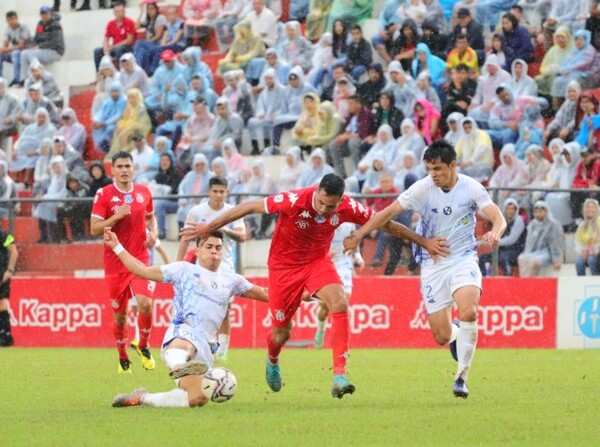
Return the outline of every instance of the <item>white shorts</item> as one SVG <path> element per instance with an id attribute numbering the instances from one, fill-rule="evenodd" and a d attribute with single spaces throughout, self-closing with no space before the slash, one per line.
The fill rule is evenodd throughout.
<path id="1" fill-rule="evenodd" d="M 163 339 L 161 350 L 161 355 L 164 362 L 164 353 L 169 343 L 177 338 L 185 340 L 193 344 L 196 349 L 196 355 L 189 360 L 197 360 L 207 364 L 212 368 L 213 362 L 213 352 L 210 347 L 212 347 L 216 353 L 217 343 L 212 343 L 207 339 L 202 331 L 194 330 L 194 328 L 186 324 L 171 324 L 168 328 Z"/>
<path id="2" fill-rule="evenodd" d="M 349 295 L 351 295 L 353 286 L 353 273 L 352 269 L 346 269 L 336 268 L 338 274 L 343 283 L 344 289 L 345 292 Z"/>
<path id="3" fill-rule="evenodd" d="M 455 291 L 462 287 L 471 285 L 482 289 L 482 275 L 478 263 L 476 255 L 459 260 L 448 261 L 437 264 L 422 266 L 421 275 L 421 284 L 420 288 L 422 296 L 428 315 L 451 306 L 454 302 L 453 295 Z"/>

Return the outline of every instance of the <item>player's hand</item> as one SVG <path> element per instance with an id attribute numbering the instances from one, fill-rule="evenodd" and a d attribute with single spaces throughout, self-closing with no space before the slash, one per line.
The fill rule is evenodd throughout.
<path id="1" fill-rule="evenodd" d="M 353 231 L 350 235 L 346 236 L 343 241 L 344 252 L 345 254 L 350 253 L 357 249 L 359 245 L 362 238 L 356 231 Z"/>
<path id="2" fill-rule="evenodd" d="M 146 246 L 150 248 L 155 246 L 154 245 L 156 244 L 157 236 L 156 232 L 154 231 L 148 231 L 147 233 L 146 242 Z"/>
<path id="3" fill-rule="evenodd" d="M 117 236 L 111 229 L 111 227 L 105 227 L 103 237 L 104 242 L 106 246 L 112 249 L 118 245 L 119 241 Z"/>
<path id="4" fill-rule="evenodd" d="M 448 244 L 447 239 L 440 237 L 426 239 L 423 248 L 428 252 L 432 259 L 436 260 L 438 256 L 446 257 L 450 254 Z"/>
<path id="5" fill-rule="evenodd" d="M 307 302 L 309 302 L 313 300 L 311 294 L 306 290 L 304 290 L 301 297 L 302 301 Z"/>
<path id="6" fill-rule="evenodd" d="M 118 220 L 122 219 L 127 216 L 131 214 L 131 205 L 127 204 L 125 204 L 119 207 L 114 215 Z"/>
<path id="7" fill-rule="evenodd" d="M 207 235 L 209 226 L 205 223 L 199 223 L 193 224 L 187 223 L 181 231 L 180 235 L 183 241 L 189 241 L 193 240 L 197 238 L 203 238 Z"/>
<path id="8" fill-rule="evenodd" d="M 491 230 L 483 235 L 482 239 L 493 247 L 495 247 L 499 245 L 500 238 L 500 234 Z"/>

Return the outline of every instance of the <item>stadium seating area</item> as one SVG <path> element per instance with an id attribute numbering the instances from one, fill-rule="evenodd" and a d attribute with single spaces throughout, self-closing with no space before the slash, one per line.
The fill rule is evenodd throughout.
<path id="1" fill-rule="evenodd" d="M 449 11 L 453 11 L 451 20 L 460 22 L 466 14 L 456 2 L 436 0 L 418 3 L 427 11 L 425 21 L 418 19 L 419 15 L 415 11 L 407 10 L 402 1 L 373 1 L 368 17 L 361 21 L 362 35 L 371 55 L 361 71 L 360 64 L 352 65 L 348 61 L 342 76 L 345 80 L 341 82 L 332 69 L 343 59 L 338 58 L 319 74 L 313 64 L 315 57 L 304 65 L 296 60 L 290 62 L 288 70 L 297 64 L 303 66 L 299 73 L 307 76 L 307 83 L 318 84 L 315 88 L 308 88 L 299 96 L 297 113 L 286 123 L 280 122 L 281 139 L 277 144 L 275 135 L 271 138 L 264 135 L 265 144 L 252 133 L 251 124 L 241 109 L 241 100 L 231 111 L 242 116 L 246 124 L 238 138 L 232 135 L 244 157 L 248 176 L 253 186 L 245 186 L 242 171 L 230 176 L 233 192 L 261 194 L 273 193 L 284 183 L 287 164 L 286 150 L 297 145 L 304 155 L 307 169 L 312 168 L 316 172 L 311 179 L 313 185 L 326 171 L 311 166 L 317 146 L 324 148 L 324 161 L 334 166 L 328 168 L 346 177 L 349 190 L 354 193 L 381 192 L 379 180 L 382 174 L 391 172 L 398 192 L 406 187 L 406 175 L 417 178 L 425 174 L 419 158 L 426 144 L 445 135 L 457 146 L 461 172 L 477 179 L 486 185 L 497 187 L 536 187 L 549 189 L 597 186 L 600 174 L 600 168 L 589 168 L 595 177 L 583 186 L 576 184 L 576 178 L 586 177 L 587 168 L 579 166 L 580 153 L 585 157 L 586 149 L 595 154 L 597 144 L 594 134 L 597 126 L 593 118 L 598 112 L 598 100 L 590 99 L 596 110 L 582 114 L 592 118 L 589 123 L 580 116 L 582 97 L 595 98 L 595 93 L 587 93 L 600 85 L 592 75 L 595 70 L 600 70 L 600 55 L 593 61 L 591 67 L 585 68 L 580 78 L 563 75 L 566 81 L 580 81 L 576 98 L 572 99 L 565 91 L 567 84 L 562 85 L 562 92 L 557 93 L 558 86 L 551 82 L 552 86 L 543 91 L 541 81 L 534 77 L 544 74 L 544 58 L 553 47 L 550 27 L 542 28 L 542 22 L 533 30 L 535 24 L 528 23 L 530 52 L 526 61 L 518 62 L 530 76 L 516 79 L 514 64 L 508 62 L 520 59 L 511 45 L 520 50 L 522 45 L 514 42 L 507 32 L 502 38 L 505 46 L 504 51 L 497 51 L 497 46 L 492 45 L 492 36 L 488 22 L 483 24 L 484 48 L 467 48 L 479 56 L 480 63 L 469 61 L 467 56 L 458 56 L 461 62 L 450 66 L 452 59 L 443 42 L 454 40 L 458 35 L 451 35 L 455 31 L 449 23 Z M 109 9 L 98 10 L 96 2 L 92 0 L 92 11 L 72 12 L 64 0 L 60 13 L 66 51 L 61 60 L 45 65 L 48 72 L 52 74 L 59 89 L 63 94 L 64 106 L 72 108 L 89 135 L 82 153 L 87 168 L 95 161 L 101 161 L 110 175 L 110 163 L 104 160 L 106 153 L 92 137 L 94 116 L 92 109 L 94 100 L 97 96 L 96 73 L 93 61 L 93 50 L 101 45 L 105 26 L 113 17 L 113 11 Z M 21 203 L 18 209 L 18 215 L 14 223 L 15 237 L 23 247 L 19 270 L 34 272 L 73 272 L 77 270 L 101 269 L 100 243 L 46 244 L 36 244 L 41 235 L 38 230 L 38 218 L 33 216 L 31 203 Z M 251 94 L 250 117 L 257 117 L 261 91 L 266 84 L 256 84 L 252 73 L 258 69 L 258 75 L 262 76 L 265 62 L 245 67 L 246 75 L 221 69 L 220 61 L 227 57 L 227 51 L 223 51 L 214 28 L 202 43 L 202 60 L 210 69 L 214 92 L 234 104 L 247 92 Z M 537 199 L 547 198 L 550 208 L 558 218 L 558 224 L 567 231 L 559 242 L 565 247 L 563 257 L 567 264 L 575 261 L 575 230 L 582 219 L 569 204 L 576 200 L 579 207 L 589 195 L 578 193 L 569 200 L 569 195 L 558 197 L 560 193 L 540 194 L 510 193 L 518 202 L 520 210 L 526 221 L 533 219 L 533 206 Z M 316 105 L 325 105 L 326 100 L 331 101 L 332 113 L 338 120 L 332 125 L 338 127 L 326 142 L 315 143 L 305 137 L 297 130 L 300 123 L 306 122 L 310 132 L 318 134 L 328 121 L 314 111 L 312 115 L 304 110 L 307 94 L 314 91 L 323 101 L 316 100 Z M 260 240 L 269 234 L 269 228 L 253 228 L 253 233 L 258 238 L 246 244 L 242 252 L 242 263 L 247 271 L 261 271 L 269 239 Z M 40 16 L 40 7 L 48 4 L 50 0 L 4 0 L 0 6 L 0 16 L 11 10 L 18 12 L 20 22 L 28 25 L 33 31 Z M 552 153 L 551 140 L 544 132 L 552 128 L 552 136 L 558 137 L 563 126 L 555 127 L 555 113 L 570 101 L 574 103 L 568 112 L 577 116 L 578 123 L 570 129 L 569 135 L 562 135 L 561 142 L 556 142 L 559 152 Z M 158 142 L 157 128 L 171 121 L 178 109 L 153 111 L 148 103 L 150 94 L 145 99 L 152 123 L 152 130 L 145 138 L 150 147 Z M 291 14 L 292 8 L 303 2 L 275 0 L 274 12 L 281 8 L 280 41 L 276 46 L 280 60 L 285 53 L 280 51 L 285 45 L 288 28 L 285 21 Z M 499 167 L 506 167 L 501 152 L 509 145 L 513 146 L 521 171 L 517 173 L 511 172 L 508 180 L 497 174 Z M 369 267 L 374 259 L 375 240 L 367 240 L 364 249 L 368 267 L 360 274 L 382 274 L 388 254 Z M 40 192 L 32 182 L 28 182 L 18 173 L 10 173 L 16 183 L 15 196 L 22 198 L 31 198 Z M 176 213 L 169 213 L 166 220 L 167 224 L 161 231 L 167 241 L 175 246 L 180 222 Z M 403 121 L 393 122 L 392 113 L 383 109 L 380 92 L 388 92 L 398 116 L 411 120 L 408 125 Z M 354 149 L 350 143 L 329 143 L 337 136 L 345 133 L 358 133 L 358 155 L 352 157 Z M 395 146 L 393 158 L 383 151 L 389 147 L 383 136 L 384 124 L 390 124 L 391 139 Z M 186 166 L 180 159 L 181 149 L 174 144 L 175 160 L 181 176 L 190 171 L 191 159 Z M 359 122 L 362 111 L 369 115 L 369 128 L 367 134 L 361 135 L 360 122 L 357 126 L 351 116 L 356 116 Z M 139 13 L 139 0 L 128 0 L 126 16 L 135 20 Z M 398 34 L 414 24 L 418 34 L 412 43 Z M 206 153 L 211 159 L 210 150 L 217 147 L 219 156 L 224 150 L 220 149 L 225 139 L 221 139 L 216 147 L 191 147 L 199 153 Z M 27 89 L 10 87 L 7 91 L 22 101 L 26 100 Z M 503 104 L 501 96 L 503 90 L 518 90 L 513 99 Z M 467 110 L 474 128 L 470 134 L 462 127 Z M 160 2 L 162 14 L 167 4 L 177 4 L 179 14 L 183 15 L 184 2 Z M 7 145 L 8 161 L 19 136 L 14 134 Z M 4 63 L 4 80 L 12 80 L 12 64 Z M 494 80 L 490 65 L 506 75 L 502 82 Z M 565 142 L 574 157 L 567 163 L 562 162 Z M 396 269 L 394 274 L 411 274 L 407 269 L 409 258 Z M 464 79 L 459 81 L 457 72 L 462 69 L 464 63 L 471 83 Z M 433 9 L 442 6 L 447 10 L 445 17 L 435 17 Z M 323 49 L 323 44 L 313 39 L 311 52 L 316 53 Z M 462 25 L 461 35 L 467 29 L 468 43 L 475 47 L 473 36 L 466 26 Z M 163 133 L 171 140 L 179 140 L 179 135 L 169 129 Z M 499 21 L 502 14 L 509 11 L 508 4 L 502 10 L 491 13 Z M 539 16 L 544 19 L 552 17 L 554 9 L 548 8 Z M 435 38 L 430 32 L 434 27 L 436 35 L 439 27 L 447 38 Z M 360 101 L 356 112 L 352 110 L 353 95 L 357 95 Z M 584 28 L 579 24 L 568 22 L 569 28 L 574 32 Z M 305 34 L 311 31 L 303 19 L 299 30 Z M 410 151 L 414 166 L 410 166 L 403 158 Z M 478 8 L 494 2 L 487 0 L 480 0 Z M 341 153 L 344 149 L 348 151 L 346 156 L 336 156 L 337 150 Z M 412 51 L 412 57 L 405 59 L 401 54 Z M 237 77 L 235 82 L 225 81 L 229 75 Z M 350 45 L 351 28 L 348 28 L 348 41 L 343 45 Z M 473 9 L 471 15 L 478 18 L 480 12 Z M 277 113 L 287 116 L 290 112 L 288 103 L 287 115 L 282 109 Z M 54 260 L 59 257 L 66 260 L 58 265 Z M 573 272 L 571 268 L 563 268 L 562 274 Z M 523 12 L 525 18 L 532 17 L 526 8 Z M 67 229 L 67 238 L 72 239 L 71 231 Z M 491 92 L 482 90 L 492 84 Z M 389 9 L 396 4 L 401 5 L 395 10 Z M 588 137 L 582 133 L 590 131 L 592 136 Z M 390 32 L 385 40 L 383 31 Z M 179 53 L 178 60 L 183 62 L 183 56 Z M 480 71 L 482 77 L 478 78 L 475 71 Z M 558 30 L 561 20 L 552 30 Z M 292 78 L 284 74 L 285 82 Z M 453 118 L 453 112 L 463 112 Z M 471 104 L 475 106 L 478 100 L 479 107 L 467 107 Z M 553 274 L 552 270 L 545 270 L 546 274 Z M 143 34 L 138 33 L 138 38 L 143 40 Z M 456 122 L 456 127 L 452 127 L 450 121 Z M 467 106 L 463 107 L 462 101 L 467 101 Z M 377 159 L 382 161 L 381 167 L 377 163 Z M 562 169 L 572 163 L 573 167 Z M 541 88 L 531 86 L 537 83 Z M 418 23 L 409 21 L 416 18 Z M 394 33 L 394 25 L 399 25 Z M 328 98 L 326 91 L 331 90 Z M 491 106 L 486 109 L 487 101 Z M 589 36 L 586 45 L 590 45 Z M 483 56 L 487 62 L 483 65 Z M 344 83 L 351 87 L 342 87 Z M 192 44 L 199 44 L 196 39 Z M 317 82 L 322 77 L 323 83 Z M 484 228 L 484 221 L 479 227 Z M 513 274 L 518 274 L 516 267 Z M 540 4 L 551 3 L 540 1 Z M 195 191 L 202 194 L 206 191 Z M 407 80 L 397 80 L 401 77 Z M 293 45 L 288 48 L 297 48 Z"/>

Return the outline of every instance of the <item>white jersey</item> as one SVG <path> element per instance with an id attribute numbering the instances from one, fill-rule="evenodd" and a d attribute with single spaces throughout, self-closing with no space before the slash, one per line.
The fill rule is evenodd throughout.
<path id="1" fill-rule="evenodd" d="M 212 272 L 196 264 L 182 261 L 160 266 L 165 281 L 173 285 L 174 293 L 173 303 L 174 311 L 172 325 L 179 325 L 184 324 L 190 326 L 193 331 L 209 341 L 213 340 L 226 315 L 228 306 L 233 299 L 235 295 L 240 295 L 251 289 L 252 284 L 240 275 L 224 271 Z"/>
<path id="2" fill-rule="evenodd" d="M 331 244 L 330 251 L 336 252 L 335 253 L 332 260 L 340 276 L 342 271 L 351 270 L 353 269 L 352 254 L 344 254 L 343 243 L 344 238 L 350 234 L 355 229 L 356 225 L 349 222 L 344 222 L 335 230 L 333 239 Z"/>
<path id="3" fill-rule="evenodd" d="M 450 254 L 448 258 L 439 258 L 441 263 L 452 261 L 468 256 L 476 254 L 475 223 L 475 212 L 477 208 L 482 209 L 493 203 L 487 191 L 479 182 L 465 175 L 458 174 L 457 184 L 447 192 L 436 186 L 430 176 L 416 182 L 397 199 L 404 209 L 412 209 L 422 217 L 416 232 L 427 238 L 436 237 L 444 237 L 448 240 Z M 434 264 L 426 250 L 416 249 L 416 257 L 425 265 Z"/>
<path id="4" fill-rule="evenodd" d="M 206 223 L 212 221 L 225 212 L 234 207 L 235 206 L 225 203 L 224 206 L 219 210 L 214 210 L 210 208 L 208 200 L 207 200 L 191 208 L 187 215 L 185 223 Z M 235 265 L 233 253 L 235 243 L 232 239 L 225 235 L 223 242 L 223 256 L 219 271 L 224 271 L 235 272 Z M 233 230 L 245 229 L 245 226 L 243 218 L 230 223 L 224 227 Z"/>

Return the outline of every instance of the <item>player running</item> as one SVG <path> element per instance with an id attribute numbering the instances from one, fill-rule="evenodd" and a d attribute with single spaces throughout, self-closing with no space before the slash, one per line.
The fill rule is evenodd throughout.
<path id="1" fill-rule="evenodd" d="M 120 244 L 116 235 L 108 226 L 104 231 L 104 241 L 107 248 L 117 256 L 127 270 L 138 277 L 150 281 L 166 282 L 173 285 L 174 293 L 173 303 L 174 311 L 173 319 L 165 334 L 162 345 L 162 357 L 178 387 L 168 392 L 151 394 L 144 389 L 139 389 L 130 394 L 117 395 L 112 402 L 113 407 L 139 406 L 168 407 L 192 407 L 205 405 L 208 401 L 202 390 L 202 380 L 205 373 L 212 365 L 214 353 L 217 347 L 215 336 L 226 315 L 228 306 L 235 294 L 260 301 L 267 302 L 266 290 L 250 283 L 240 275 L 219 270 L 224 250 L 223 235 L 220 231 L 211 232 L 205 239 L 197 241 L 196 253 L 198 265 L 182 261 L 160 266 L 147 266 L 133 256 Z"/>
<path id="2" fill-rule="evenodd" d="M 228 180 L 222 177 L 214 176 L 209 181 L 208 200 L 192 207 L 186 216 L 185 225 L 211 221 L 234 206 L 225 202 L 228 195 Z M 246 227 L 242 218 L 220 229 L 224 235 L 223 244 L 223 258 L 219 269 L 226 272 L 235 273 L 235 265 L 234 256 L 235 242 L 244 242 L 246 238 Z M 231 330 L 228 310 L 227 316 L 219 329 L 218 338 L 219 348 L 215 355 L 219 361 L 226 362 Z M 187 252 L 189 241 L 181 239 L 176 260 L 188 260 L 195 264 L 194 253 Z"/>
<path id="3" fill-rule="evenodd" d="M 333 381 L 332 396 L 340 398 L 355 391 L 355 386 L 346 378 L 346 366 L 348 354 L 349 325 L 348 304 L 342 283 L 328 254 L 335 229 L 345 221 L 364 225 L 375 212 L 344 194 L 344 179 L 334 174 L 325 175 L 319 185 L 273 195 L 266 198 L 240 204 L 209 223 L 200 223 L 184 228 L 181 235 L 185 238 L 204 237 L 212 231 L 249 214 L 279 214 L 271 244 L 268 261 L 269 275 L 269 302 L 272 326 L 272 331 L 267 338 L 268 352 L 266 368 L 266 381 L 273 392 L 281 391 L 282 381 L 279 362 L 280 351 L 291 336 L 292 318 L 300 304 L 304 289 L 324 302 L 328 307 L 332 321 Z M 399 224 L 391 222 L 386 225 L 385 230 L 396 236 L 405 238 L 426 248 L 433 255 L 446 254 L 445 241 L 441 238 L 428 240 Z"/>
<path id="4" fill-rule="evenodd" d="M 335 231 L 329 253 L 339 277 L 342 281 L 347 300 L 350 301 L 353 285 L 353 273 L 354 267 L 360 268 L 364 267 L 364 261 L 358 249 L 349 254 L 344 253 L 343 246 L 343 239 L 347 236 L 355 229 L 355 225 L 347 222 L 340 225 Z M 326 305 L 321 302 L 317 313 L 317 329 L 315 333 L 314 346 L 317 349 L 322 349 L 329 311 Z"/>
<path id="5" fill-rule="evenodd" d="M 112 169 L 115 182 L 98 190 L 95 196 L 91 214 L 91 233 L 96 236 L 102 235 L 105 228 L 110 227 L 120 238 L 123 244 L 134 257 L 146 265 L 150 264 L 148 248 L 154 246 L 157 236 L 157 230 L 151 193 L 147 187 L 133 183 L 133 162 L 131 154 L 124 152 L 118 152 L 112 158 Z M 118 373 L 132 373 L 131 364 L 127 353 L 128 331 L 126 323 L 128 302 L 131 297 L 135 296 L 139 310 L 137 319 L 140 333 L 136 350 L 145 369 L 154 370 L 155 362 L 148 347 L 148 341 L 152 326 L 152 309 L 151 300 L 155 286 L 154 282 L 137 278 L 127 270 L 112 251 L 105 246 L 104 255 L 105 277 L 112 302 L 114 325 L 113 331 L 119 355 Z"/>
<path id="6" fill-rule="evenodd" d="M 378 213 L 368 223 L 345 239 L 343 247 L 347 250 L 355 249 L 365 235 L 388 224 L 393 217 L 408 209 L 413 210 L 421 216 L 420 231 L 423 237 L 443 237 L 448 240 L 450 255 L 440 259 L 417 249 L 421 264 L 421 292 L 428 315 L 429 322 L 434 339 L 440 346 L 449 343 L 453 357 L 459 362 L 453 386 L 454 396 L 468 398 L 467 377 L 475 350 L 478 336 L 477 319 L 477 309 L 482 289 L 482 279 L 478 264 L 475 241 L 475 212 L 478 207 L 493 224 L 492 229 L 483 236 L 483 240 L 494 246 L 498 245 L 500 239 L 506 228 L 505 219 L 482 185 L 471 178 L 456 172 L 456 153 L 452 145 L 443 140 L 435 141 L 425 152 L 423 159 L 429 173 L 427 177 L 415 183 L 398 197 L 396 201 Z M 451 314 L 453 302 L 457 305 L 460 322 L 453 324 Z"/>

